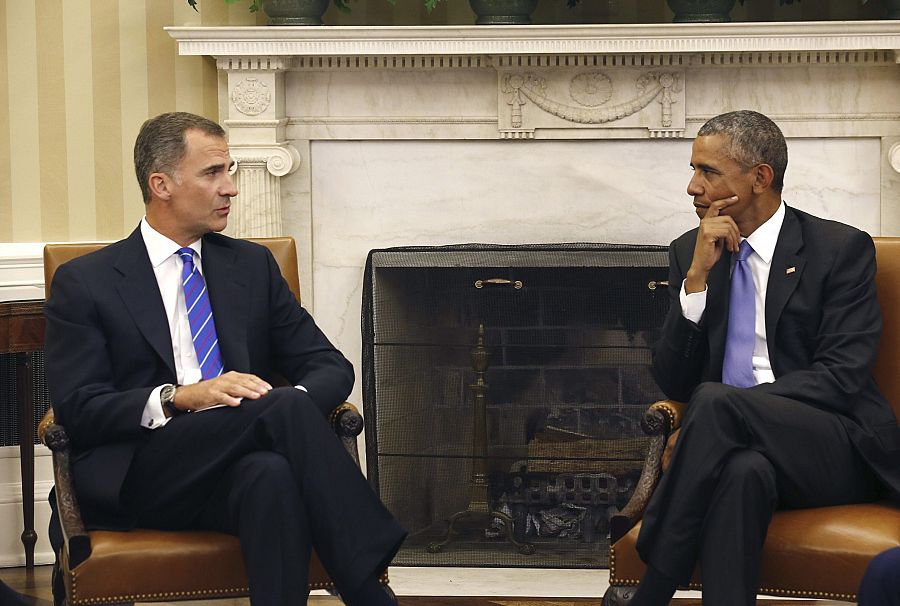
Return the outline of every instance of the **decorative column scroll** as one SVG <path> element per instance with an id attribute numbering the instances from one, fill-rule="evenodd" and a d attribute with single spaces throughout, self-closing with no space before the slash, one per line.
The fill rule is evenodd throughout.
<path id="1" fill-rule="evenodd" d="M 282 144 L 277 146 L 267 147 L 233 146 L 230 151 L 237 164 L 235 179 L 239 192 L 232 210 L 228 233 L 237 237 L 255 237 L 278 236 L 283 234 L 281 214 L 281 199 L 280 178 L 293 172 L 299 167 L 301 160 L 299 152 L 290 144 Z"/>
<path id="2" fill-rule="evenodd" d="M 895 143 L 890 149 L 888 154 L 891 167 L 897 172 L 900 173 L 900 143 Z"/>

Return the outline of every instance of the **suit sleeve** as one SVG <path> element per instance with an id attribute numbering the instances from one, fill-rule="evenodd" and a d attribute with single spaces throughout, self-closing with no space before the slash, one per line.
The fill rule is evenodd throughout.
<path id="1" fill-rule="evenodd" d="M 151 387 L 119 391 L 115 386 L 106 335 L 88 281 L 70 264 L 64 264 L 57 270 L 52 284 L 51 295 L 45 306 L 46 327 L 45 348 L 48 387 L 55 416 L 65 428 L 75 448 L 80 450 L 115 442 L 124 442 L 139 439 L 145 430 L 139 424 Z"/>
<path id="2" fill-rule="evenodd" d="M 267 269 L 269 273 L 270 295 L 270 338 L 273 362 L 277 370 L 294 385 L 303 385 L 314 404 L 326 415 L 346 400 L 353 386 L 354 376 L 352 365 L 332 344 L 316 324 L 311 316 L 297 301 L 284 279 L 272 254 L 266 249 Z"/>
<path id="3" fill-rule="evenodd" d="M 821 313 L 817 329 L 813 335 L 793 335 L 797 344 L 793 349 L 801 349 L 801 341 L 809 342 L 810 359 L 808 363 L 777 377 L 774 383 L 761 384 L 751 389 L 806 402 L 817 407 L 847 413 L 853 408 L 859 394 L 870 385 L 881 332 L 881 315 L 876 293 L 875 278 L 876 265 L 874 245 L 868 234 L 854 229 L 844 241 L 835 242 L 831 250 L 835 251 L 830 267 L 826 268 L 821 295 Z"/>
<path id="4" fill-rule="evenodd" d="M 669 286 L 670 306 L 662 331 L 662 336 L 653 347 L 652 373 L 661 390 L 671 399 L 687 401 L 693 390 L 699 383 L 707 356 L 707 332 L 703 321 L 696 324 L 685 318 L 681 306 L 680 291 L 687 270 L 681 266 L 688 261 L 680 259 L 677 250 L 679 241 L 674 241 L 669 248 Z"/>

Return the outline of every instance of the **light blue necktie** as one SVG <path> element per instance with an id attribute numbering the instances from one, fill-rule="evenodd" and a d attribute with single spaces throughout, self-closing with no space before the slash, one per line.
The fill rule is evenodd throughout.
<path id="1" fill-rule="evenodd" d="M 193 249 L 186 247 L 177 251 L 183 262 L 182 283 L 189 322 L 194 346 L 204 380 L 216 377 L 222 374 L 224 366 L 220 350 L 209 298 L 204 279 L 194 265 L 193 254 Z"/>
<path id="2" fill-rule="evenodd" d="M 756 382 L 753 372 L 752 358 L 755 344 L 755 324 L 756 320 L 755 293 L 753 278 L 747 259 L 754 250 L 746 239 L 741 243 L 731 279 L 728 322 L 723 369 L 723 383 L 742 388 L 754 386 Z"/>

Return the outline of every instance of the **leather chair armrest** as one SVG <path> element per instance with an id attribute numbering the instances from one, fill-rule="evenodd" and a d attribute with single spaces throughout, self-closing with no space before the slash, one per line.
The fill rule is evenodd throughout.
<path id="1" fill-rule="evenodd" d="M 50 409 L 39 424 L 38 431 L 41 441 L 52 451 L 56 501 L 65 542 L 68 552 L 69 566 L 74 567 L 87 559 L 91 552 L 91 542 L 82 519 L 74 488 L 69 440 L 64 427 L 55 423 L 54 413 Z"/>
<path id="2" fill-rule="evenodd" d="M 651 438 L 641 475 L 631 498 L 624 508 L 610 518 L 610 539 L 612 544 L 622 537 L 640 520 L 659 479 L 661 472 L 662 457 L 669 434 L 680 426 L 686 407 L 684 403 L 668 400 L 662 400 L 652 404 L 644 414 L 641 421 L 642 428 Z"/>
<path id="3" fill-rule="evenodd" d="M 358 466 L 360 465 L 358 450 L 357 439 L 364 427 L 364 421 L 362 416 L 356 406 L 348 402 L 345 402 L 334 409 L 329 416 L 329 421 L 336 433 L 351 456 Z"/>

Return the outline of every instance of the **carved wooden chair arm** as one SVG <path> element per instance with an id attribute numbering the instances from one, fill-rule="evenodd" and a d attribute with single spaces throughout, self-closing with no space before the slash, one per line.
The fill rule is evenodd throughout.
<path id="1" fill-rule="evenodd" d="M 356 406 L 348 402 L 344 402 L 333 410 L 329 416 L 329 421 L 337 434 L 342 438 L 346 437 L 355 438 L 362 432 L 364 425 L 363 419 L 359 411 Z"/>
<path id="2" fill-rule="evenodd" d="M 645 413 L 641 421 L 642 429 L 649 435 L 657 435 L 661 433 L 667 435 L 680 427 L 687 407 L 686 403 L 670 400 L 661 400 L 652 404 Z"/>
<path id="3" fill-rule="evenodd" d="M 63 533 L 68 549 L 70 567 L 75 567 L 86 559 L 91 554 L 91 542 L 82 519 L 74 488 L 69 440 L 64 427 L 55 423 L 53 410 L 51 408 L 44 416 L 38 426 L 38 434 L 42 443 L 52 451 L 56 501 Z"/>
<path id="4" fill-rule="evenodd" d="M 686 407 L 684 403 L 667 400 L 662 400 L 652 404 L 644 414 L 641 421 L 642 428 L 651 438 L 641 475 L 632 497 L 623 509 L 610 518 L 610 539 L 613 544 L 623 536 L 640 520 L 658 481 L 661 471 L 662 457 L 669 434 L 680 426 Z"/>
<path id="5" fill-rule="evenodd" d="M 356 406 L 348 402 L 345 402 L 334 409 L 329 416 L 329 421 L 336 433 L 351 456 L 358 466 L 360 464 L 358 451 L 357 438 L 363 430 L 364 426 L 363 418 Z"/>

